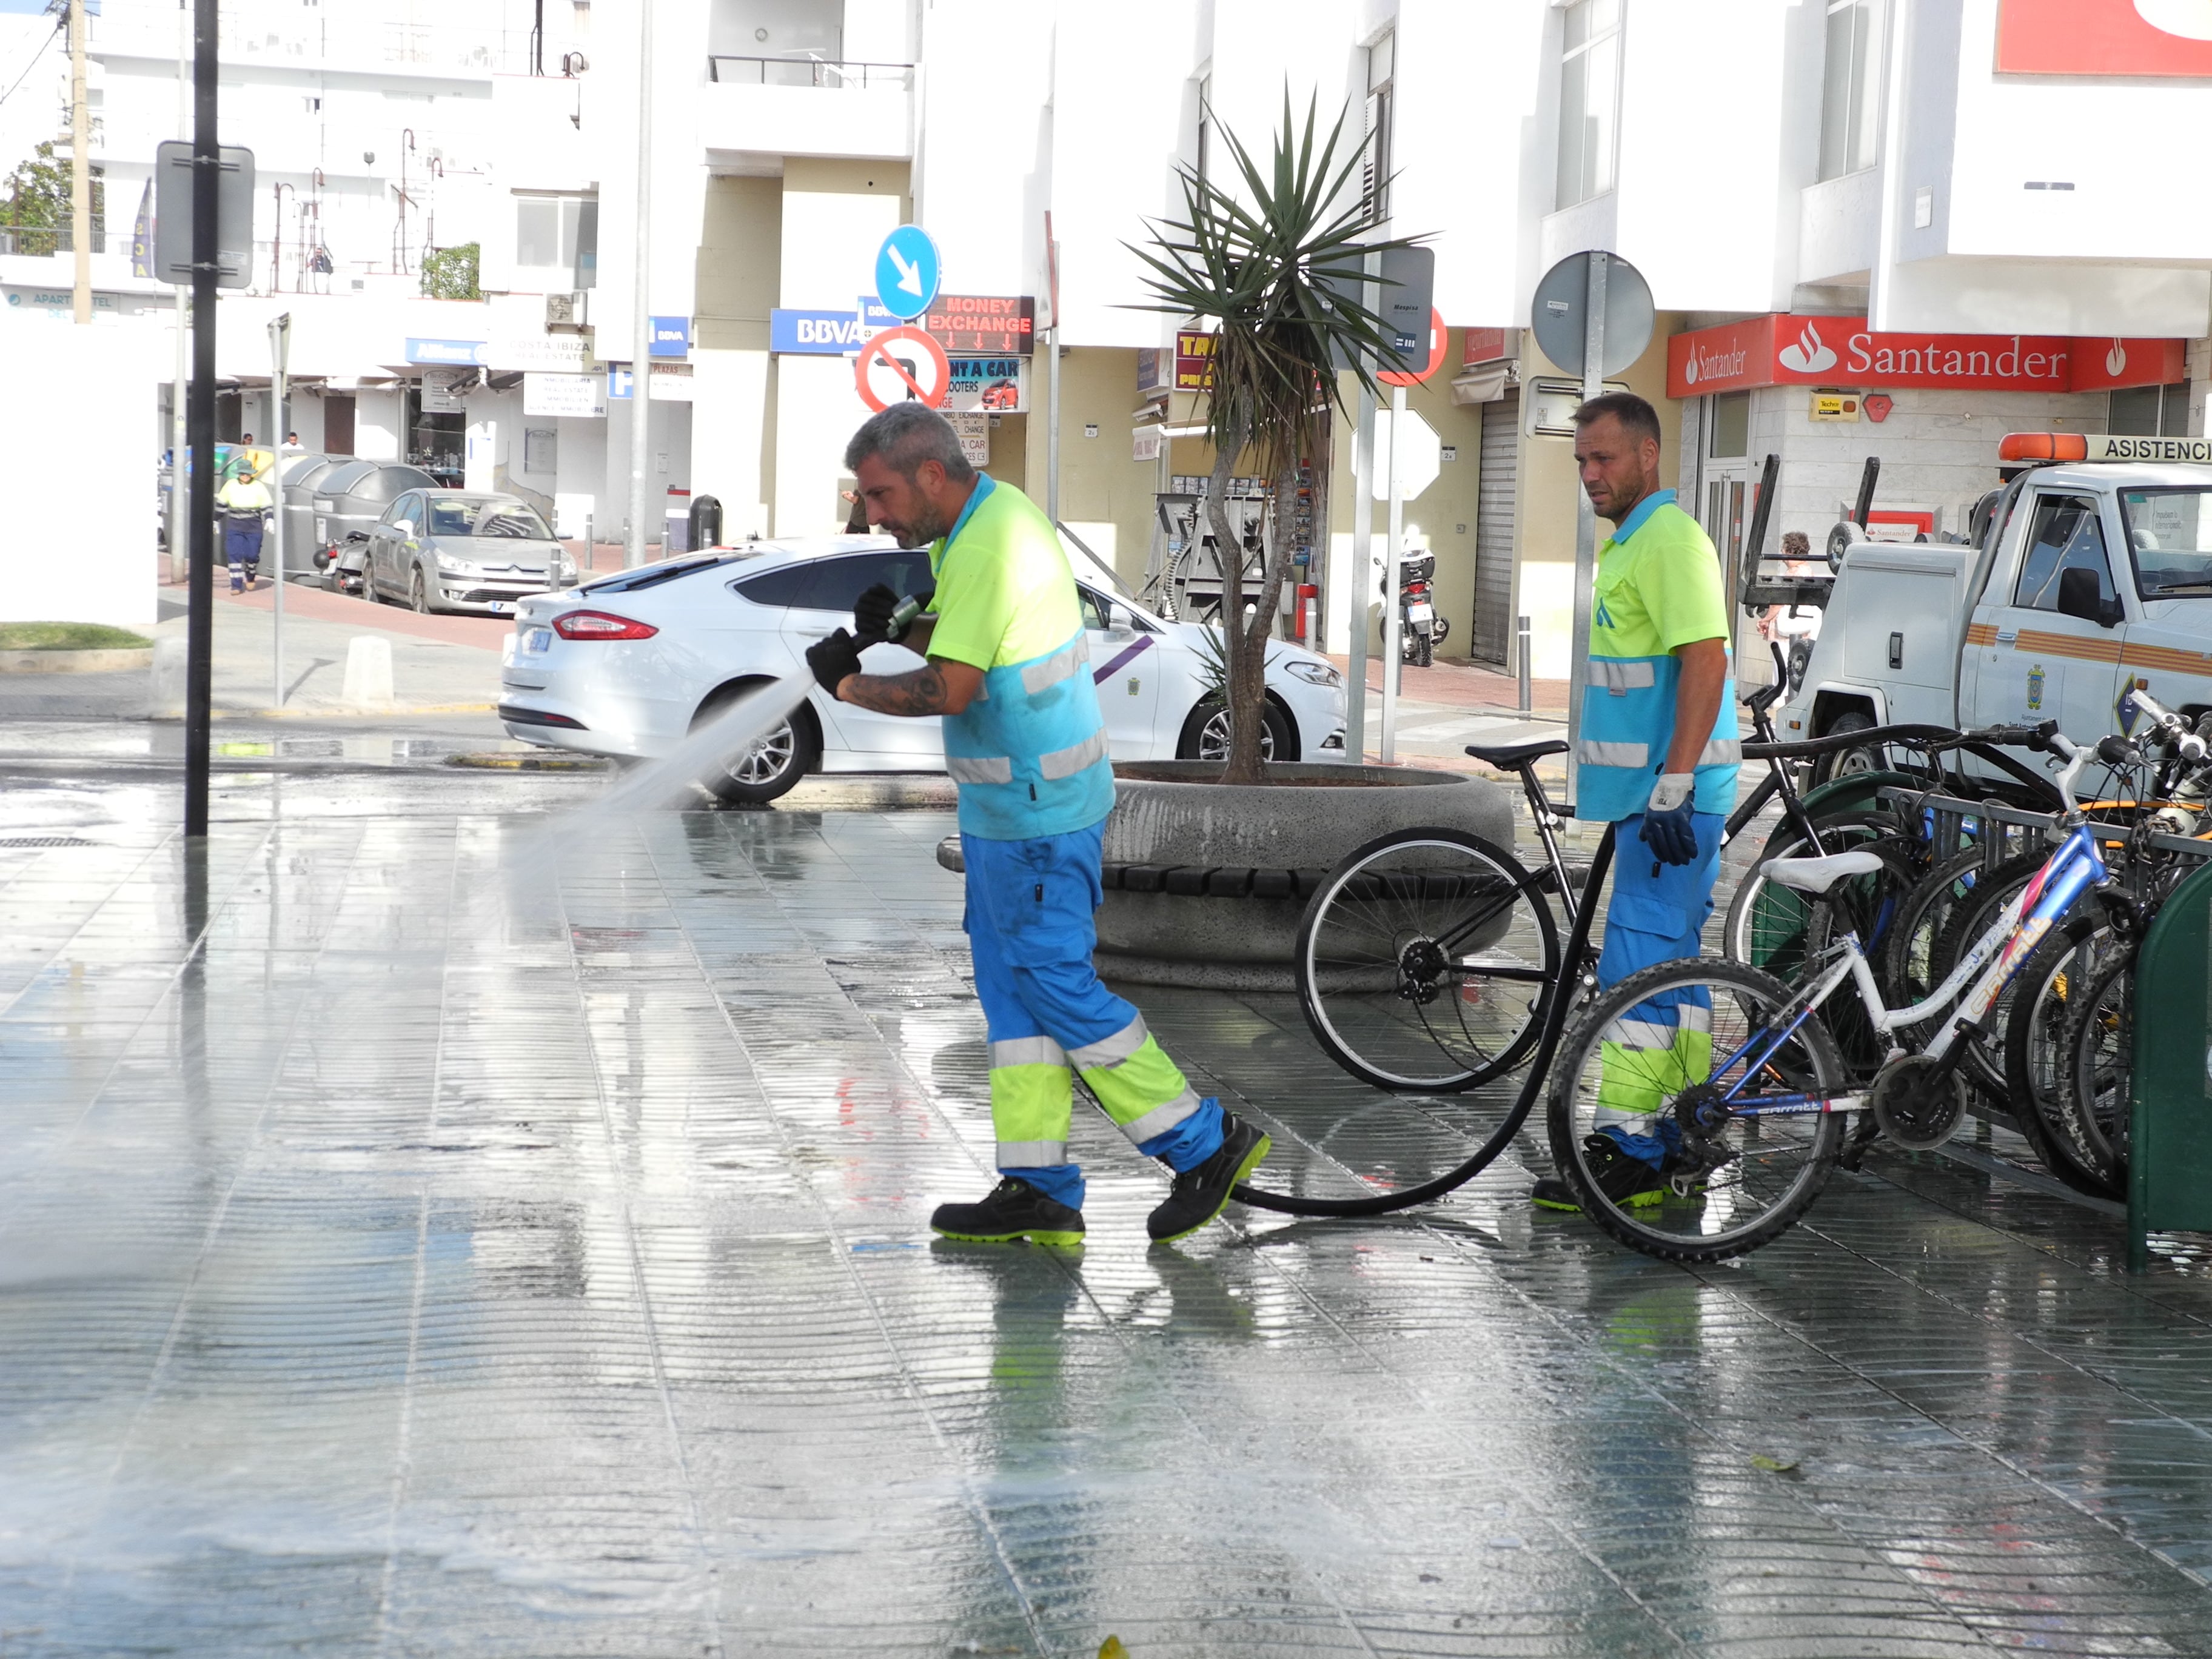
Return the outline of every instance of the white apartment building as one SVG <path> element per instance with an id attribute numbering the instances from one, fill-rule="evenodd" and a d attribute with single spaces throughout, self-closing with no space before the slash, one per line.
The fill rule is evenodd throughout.
<path id="1" fill-rule="evenodd" d="M 921 223 L 944 254 L 942 329 L 994 405 L 969 421 L 994 474 L 1046 496 L 1055 389 L 1060 519 L 1136 580 L 1155 556 L 1159 495 L 1211 465 L 1173 372 L 1176 321 L 1148 311 L 1133 244 L 1179 208 L 1178 167 L 1221 167 L 1229 134 L 1264 155 L 1285 101 L 1376 145 L 1381 227 L 1432 237 L 1448 367 L 1409 398 L 1441 445 L 1434 478 L 1407 507 L 1407 540 L 1434 550 L 1451 653 L 1509 667 L 1515 616 L 1533 617 L 1536 673 L 1567 671 L 1575 489 L 1559 375 L 1524 330 L 1536 280 L 1565 254 L 1607 247 L 1643 272 L 1658 313 L 1650 349 L 1618 378 L 1661 406 L 1680 488 L 1726 553 L 1739 546 L 1763 456 L 1781 459 L 1774 529 L 1822 537 L 1876 453 L 1887 533 L 1952 533 L 1994 475 L 1997 437 L 2017 427 L 2203 429 L 2212 228 L 2175 198 L 2166 174 L 2212 114 L 2212 21 L 2154 0 L 653 0 L 650 96 L 640 102 L 644 0 L 545 0 L 541 53 L 531 0 L 239 0 L 225 43 L 226 139 L 263 144 L 271 296 L 225 300 L 222 368 L 250 404 L 266 314 L 295 311 L 295 368 L 354 405 L 360 453 L 413 450 L 423 381 L 450 368 L 436 436 L 464 449 L 469 482 L 519 489 L 611 538 L 628 509 L 632 398 L 609 395 L 609 368 L 635 356 L 638 140 L 650 143 L 647 313 L 665 325 L 647 399 L 649 485 L 716 495 L 726 537 L 826 530 L 842 523 L 842 443 L 865 414 L 854 364 L 878 244 L 899 222 Z M 174 10 L 168 0 L 110 0 L 99 31 L 111 239 L 130 212 L 131 161 L 173 129 Z M 1340 422 L 1316 483 L 1324 644 L 1340 649 L 1354 616 L 1348 436 Z M 482 304 L 410 298 L 434 208 L 436 241 L 480 240 Z M 319 234 L 332 254 L 327 295 L 297 293 L 298 259 Z M 1047 299 L 1047 216 L 1055 253 L 1060 353 L 1036 347 Z M 100 286 L 155 310 L 167 291 L 130 283 L 106 254 Z M 844 338 L 796 325 L 843 317 Z"/>

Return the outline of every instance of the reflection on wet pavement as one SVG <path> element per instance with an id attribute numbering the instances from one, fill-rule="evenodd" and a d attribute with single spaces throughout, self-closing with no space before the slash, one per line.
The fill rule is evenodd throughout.
<path id="1" fill-rule="evenodd" d="M 554 811 L 604 786 L 589 777 L 465 775 L 422 763 L 311 779 L 250 771 L 222 778 L 204 864 L 185 858 L 166 783 L 10 777 L 0 806 L 0 1086 L 10 1129 L 0 1215 L 0 1653 L 1091 1654 L 1112 1631 L 1134 1654 L 2203 1654 L 2212 1649 L 2212 1287 L 2193 1243 L 2130 1282 L 2112 1220 L 1936 1158 L 1881 1159 L 1835 1180 L 1805 1225 L 1749 1261 L 1691 1273 L 1637 1257 L 1522 1202 L 1535 1142 L 1434 1210 L 1372 1224 L 1300 1223 L 1243 1212 L 1178 1249 L 1147 1249 L 1141 1222 L 1165 1184 L 1094 1114 L 1078 1113 L 1092 1231 L 1079 1254 L 933 1243 L 928 1208 L 988 1184 L 984 1030 L 964 975 L 958 883 L 933 863 L 943 812 L 666 812 L 563 842 Z M 1320 1059 L 1287 999 L 1139 990 L 1148 1020 L 1196 1074 L 1275 1129 L 1278 1179 L 1348 1191 L 1343 1123 L 1394 1109 Z"/>

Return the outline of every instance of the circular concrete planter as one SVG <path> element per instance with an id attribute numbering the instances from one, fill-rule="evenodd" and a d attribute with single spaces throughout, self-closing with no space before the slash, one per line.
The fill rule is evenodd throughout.
<path id="1" fill-rule="evenodd" d="M 1164 762 L 1116 765 L 1117 805 L 1105 828 L 1105 865 L 1291 871 L 1317 877 L 1364 842 L 1391 830 L 1432 826 L 1463 830 L 1510 848 L 1514 812 L 1511 797 L 1495 782 L 1454 773 L 1334 764 L 1270 765 L 1268 783 L 1260 786 L 1219 785 L 1218 762 Z M 1294 989 L 1293 948 L 1307 900 L 1300 896 L 1189 896 L 1109 887 L 1097 921 L 1097 965 L 1102 975 L 1138 983 L 1276 991 Z"/>

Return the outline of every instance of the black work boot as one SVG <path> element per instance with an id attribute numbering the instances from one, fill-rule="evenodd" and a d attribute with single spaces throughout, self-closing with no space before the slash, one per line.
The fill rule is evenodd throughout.
<path id="1" fill-rule="evenodd" d="M 1082 1243 L 1086 1228 L 1081 1212 L 1054 1200 L 1021 1179 L 1007 1176 L 981 1202 L 939 1205 L 931 1216 L 931 1230 L 944 1237 L 965 1242 L 1006 1243 L 1029 1240 L 1045 1244 L 1068 1246 Z"/>
<path id="2" fill-rule="evenodd" d="M 1584 1166 L 1607 1200 L 1616 1206 L 1640 1207 L 1658 1202 L 1671 1190 L 1668 1181 L 1656 1169 L 1625 1151 L 1613 1138 L 1601 1132 L 1584 1137 Z M 1582 1207 L 1579 1195 L 1569 1182 L 1555 1176 L 1540 1178 L 1531 1189 L 1530 1200 L 1538 1207 L 1578 1212 Z"/>
<path id="3" fill-rule="evenodd" d="M 1247 1177 L 1272 1149 L 1272 1139 L 1258 1128 L 1224 1111 L 1223 1115 L 1223 1140 L 1217 1152 L 1200 1165 L 1176 1176 L 1169 1198 L 1150 1213 L 1147 1224 L 1149 1236 L 1157 1243 L 1175 1240 L 1193 1233 L 1214 1218 L 1226 1205 L 1234 1187 Z"/>

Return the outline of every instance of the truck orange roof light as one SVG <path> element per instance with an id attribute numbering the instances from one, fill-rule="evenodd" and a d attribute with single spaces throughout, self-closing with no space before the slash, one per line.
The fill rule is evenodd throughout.
<path id="1" fill-rule="evenodd" d="M 2037 461 L 2055 462 L 2086 460 L 2087 453 L 2087 442 L 2084 434 L 2051 432 L 2008 434 L 2002 439 L 1999 450 L 1999 460 L 2024 462 Z"/>

